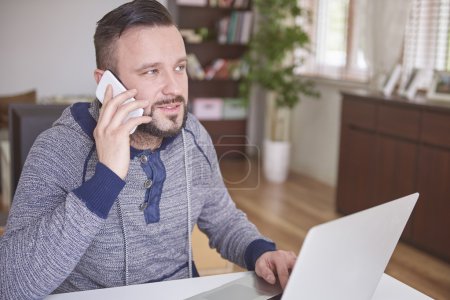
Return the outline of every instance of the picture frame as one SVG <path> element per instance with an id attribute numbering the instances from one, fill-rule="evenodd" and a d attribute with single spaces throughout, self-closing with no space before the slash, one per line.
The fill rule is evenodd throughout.
<path id="1" fill-rule="evenodd" d="M 414 68 L 409 75 L 406 81 L 404 86 L 400 89 L 399 94 L 402 96 L 406 97 L 407 99 L 412 100 L 416 95 L 422 76 L 422 70 L 415 68 Z"/>
<path id="2" fill-rule="evenodd" d="M 402 66 L 399 64 L 397 64 L 390 73 L 383 85 L 382 88 L 383 95 L 387 97 L 392 95 L 393 92 L 401 76 L 402 70 Z"/>
<path id="3" fill-rule="evenodd" d="M 450 101 L 450 72 L 442 71 L 435 71 L 433 78 L 432 83 L 427 93 L 427 99 L 431 100 L 444 101 Z"/>

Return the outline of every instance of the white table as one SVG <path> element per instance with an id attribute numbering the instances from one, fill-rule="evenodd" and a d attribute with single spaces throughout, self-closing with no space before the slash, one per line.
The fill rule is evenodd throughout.
<path id="1" fill-rule="evenodd" d="M 160 282 L 122 287 L 110 288 L 71 293 L 52 295 L 46 298 L 46 300 L 76 300 L 80 299 L 87 300 L 107 299 L 111 300 L 118 299 L 131 299 L 135 300 L 144 299 L 184 299 L 217 287 L 244 276 L 247 272 L 234 273 L 188 279 Z M 393 300 L 406 299 L 411 300 L 432 299 L 427 296 L 391 277 L 384 273 L 372 300 Z"/>

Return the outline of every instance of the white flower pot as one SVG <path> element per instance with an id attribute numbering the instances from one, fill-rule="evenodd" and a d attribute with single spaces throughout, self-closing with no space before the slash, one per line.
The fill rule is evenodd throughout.
<path id="1" fill-rule="evenodd" d="M 265 178 L 269 181 L 276 183 L 280 183 L 284 182 L 287 178 L 289 170 L 290 154 L 290 143 L 285 141 L 278 141 L 264 140 L 263 159 L 263 167 Z"/>

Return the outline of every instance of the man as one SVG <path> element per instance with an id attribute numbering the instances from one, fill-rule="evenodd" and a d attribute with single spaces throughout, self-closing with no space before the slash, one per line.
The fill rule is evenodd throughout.
<path id="1" fill-rule="evenodd" d="M 93 74 L 98 83 L 106 69 L 112 71 L 129 90 L 115 97 L 109 85 L 102 106 L 98 100 L 90 104 L 78 103 L 65 110 L 53 127 L 39 136 L 32 148 L 25 164 L 14 199 L 5 234 L 0 243 L 0 290 L 2 299 L 24 299 L 41 298 L 51 293 L 67 292 L 191 277 L 196 271 L 191 262 L 191 231 L 194 224 L 207 234 L 211 244 L 224 257 L 255 272 L 272 284 L 278 276 L 283 287 L 295 262 L 295 254 L 275 249 L 274 243 L 265 239 L 234 205 L 220 177 L 217 159 L 209 136 L 197 120 L 187 112 L 188 87 L 186 69 L 186 54 L 182 38 L 165 7 L 153 0 L 137 0 L 121 6 L 106 15 L 99 21 L 94 38 L 98 67 Z M 145 115 L 124 121 L 128 113 L 142 107 Z M 132 97 L 138 100 L 123 104 Z M 131 130 L 137 126 L 137 130 L 130 136 Z"/>

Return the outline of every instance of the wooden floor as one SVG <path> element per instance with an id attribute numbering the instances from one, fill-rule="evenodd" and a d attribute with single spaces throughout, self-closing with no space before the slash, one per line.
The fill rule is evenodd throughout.
<path id="1" fill-rule="evenodd" d="M 262 177 L 258 163 L 239 160 L 221 161 L 222 174 L 232 197 L 240 209 L 247 213 L 248 217 L 259 229 L 265 235 L 277 243 L 278 248 L 298 252 L 309 228 L 313 226 L 340 217 L 335 211 L 335 190 L 331 187 L 301 175 L 291 173 L 287 182 L 282 184 L 274 184 L 266 182 Z M 437 259 L 406 244 L 400 242 L 397 247 L 386 269 L 386 273 L 424 293 L 436 299 L 450 299 L 450 265 L 442 260 Z"/>
<path id="2" fill-rule="evenodd" d="M 339 217 L 334 208 L 335 189 L 304 176 L 296 174 L 290 174 L 287 182 L 282 184 L 273 184 L 265 181 L 260 172 L 259 164 L 253 161 L 231 160 L 221 161 L 221 168 L 224 179 L 237 206 L 247 213 L 248 217 L 259 229 L 265 235 L 277 243 L 278 248 L 298 252 L 309 228 L 313 226 Z M 410 246 L 400 242 L 397 247 L 387 268 L 386 273 L 436 299 L 450 299 L 450 265 Z M 234 271 L 240 271 L 239 267 L 235 267 Z"/>

